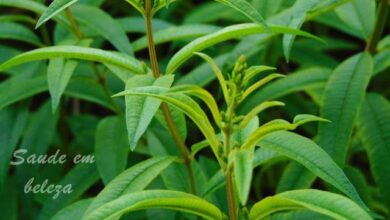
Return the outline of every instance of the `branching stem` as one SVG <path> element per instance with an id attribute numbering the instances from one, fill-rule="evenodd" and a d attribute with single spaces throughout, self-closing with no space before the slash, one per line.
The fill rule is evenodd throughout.
<path id="1" fill-rule="evenodd" d="M 167 121 L 168 128 L 170 132 L 173 137 L 183 159 L 189 177 L 189 181 L 190 189 L 191 193 L 196 194 L 195 180 L 193 171 L 191 165 L 191 157 L 187 147 L 181 137 L 177 127 L 175 124 L 167 104 L 163 103 L 161 106 L 166 123 Z M 159 69 L 154 40 L 153 36 L 152 21 L 152 9 L 151 0 L 145 0 L 145 15 L 147 30 L 148 47 L 151 65 L 153 74 L 156 79 L 161 76 Z"/>

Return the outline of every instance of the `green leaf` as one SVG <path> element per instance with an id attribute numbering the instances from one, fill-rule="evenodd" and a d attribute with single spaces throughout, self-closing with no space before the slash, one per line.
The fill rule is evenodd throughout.
<path id="1" fill-rule="evenodd" d="M 54 0 L 44 12 L 40 17 L 37 23 L 35 28 L 39 28 L 42 24 L 46 22 L 53 17 L 62 11 L 66 8 L 73 4 L 77 2 L 79 0 Z"/>
<path id="2" fill-rule="evenodd" d="M 0 97 L 0 110 L 7 106 L 16 102 L 24 99 L 47 90 L 47 83 L 46 76 L 35 77 L 30 79 L 23 76 L 16 76 L 4 81 L 0 85 L 0 93 L 2 94 Z M 26 88 L 30 88 L 27 91 Z"/>
<path id="3" fill-rule="evenodd" d="M 129 55 L 134 57 L 132 45 L 130 43 L 125 31 L 124 30 L 117 21 L 104 11 L 96 7 L 80 4 L 73 8 L 72 7 L 72 12 L 73 12 L 77 20 L 84 24 L 91 29 L 97 33 L 111 43 L 115 48 L 121 52 Z"/>
<path id="4" fill-rule="evenodd" d="M 212 95 L 206 90 L 202 88 L 197 86 L 187 85 L 181 85 L 183 86 L 178 86 L 174 87 L 169 91 L 171 92 L 182 93 L 187 94 L 191 96 L 194 96 L 202 100 L 208 107 L 211 112 L 216 123 L 219 127 L 221 124 L 221 117 L 219 109 L 217 104 Z"/>
<path id="5" fill-rule="evenodd" d="M 352 220 L 357 219 L 366 220 L 370 220 L 372 219 L 366 211 L 349 199 L 343 196 L 334 193 L 311 189 L 306 189 L 304 190 L 297 190 L 281 193 L 274 196 L 268 197 L 257 203 L 253 206 L 249 214 L 249 220 L 255 220 L 262 219 L 276 212 L 298 209 L 306 209 L 320 213 L 331 217 L 335 219 Z"/>
<path id="6" fill-rule="evenodd" d="M 52 101 L 52 110 L 54 114 L 59 104 L 61 97 L 65 90 L 65 89 L 69 82 L 71 77 L 77 66 L 78 62 L 73 60 L 66 60 L 62 58 L 54 58 L 49 60 L 47 71 L 48 86 Z M 75 43 L 79 46 L 83 46 L 87 47 L 91 44 L 91 40 L 85 39 Z"/>
<path id="7" fill-rule="evenodd" d="M 125 96 L 126 108 L 126 122 L 128 134 L 128 138 L 130 145 L 130 149 L 134 150 L 139 140 L 146 130 L 160 106 L 161 101 L 150 97 L 132 96 Z M 165 88 L 169 88 L 172 85 L 174 78 L 172 75 L 167 75 L 159 78 L 155 80 L 153 76 L 147 75 L 140 76 L 135 76 L 131 78 L 127 81 L 126 90 L 130 90 L 134 88 L 137 88 L 145 86 L 160 86 Z"/>
<path id="8" fill-rule="evenodd" d="M 258 81 L 245 90 L 242 96 L 242 100 L 246 99 L 248 96 L 254 92 L 259 88 L 272 81 L 272 80 L 285 77 L 285 75 L 274 73 L 275 74 L 271 74 Z"/>
<path id="9" fill-rule="evenodd" d="M 358 130 L 363 142 L 364 146 L 367 151 L 371 170 L 374 178 L 379 187 L 380 196 L 388 207 L 390 207 L 390 191 L 389 187 L 390 181 L 390 128 L 390 103 L 386 98 L 378 94 L 368 94 L 358 117 Z"/>
<path id="10" fill-rule="evenodd" d="M 360 198 L 354 187 L 350 182 L 342 170 L 322 148 L 309 139 L 293 133 L 285 131 L 279 131 L 266 135 L 258 144 L 258 146 L 278 152 L 278 153 L 298 162 L 304 166 L 314 174 L 321 178 L 335 187 L 339 190 L 347 195 L 361 206 L 367 209 L 365 205 Z"/>
<path id="11" fill-rule="evenodd" d="M 2 125 L 0 128 L 0 145 L 2 146 L 0 149 L 0 192 L 1 192 L 6 181 L 12 155 L 17 146 L 19 140 L 26 126 L 28 119 L 29 115 L 28 106 L 23 104 L 19 105 L 13 106 L 0 110 L 0 124 Z"/>
<path id="12" fill-rule="evenodd" d="M 34 12 L 38 14 L 43 14 L 47 8 L 46 6 L 40 3 L 30 0 L 0 0 L 0 6 L 5 6 L 18 8 Z M 65 16 L 61 15 L 57 15 L 52 18 L 61 24 L 62 24 L 70 30 L 71 30 L 71 26 L 69 22 Z"/>
<path id="13" fill-rule="evenodd" d="M 245 115 L 243 119 L 240 123 L 240 128 L 243 128 L 247 126 L 250 121 L 254 118 L 261 112 L 271 107 L 278 106 L 285 106 L 285 104 L 281 102 L 277 101 L 265 101 L 267 102 L 263 102 L 254 108 L 247 114 Z"/>
<path id="14" fill-rule="evenodd" d="M 207 201 L 195 196 L 194 195 L 176 191 L 160 190 L 149 190 L 145 191 L 127 194 L 109 202 L 94 210 L 82 219 L 85 220 L 96 220 L 107 219 L 115 217 L 119 217 L 126 213 L 141 210 L 155 208 L 160 208 L 180 211 L 196 215 L 209 220 L 222 220 L 225 216 L 217 207 Z"/>
<path id="15" fill-rule="evenodd" d="M 64 208 L 55 214 L 51 219 L 52 220 L 62 220 L 77 219 L 81 219 L 84 213 L 91 203 L 93 199 L 82 199 L 84 200 L 80 200 Z"/>
<path id="16" fill-rule="evenodd" d="M 280 79 L 265 86 L 261 89 L 255 92 L 250 96 L 242 104 L 241 109 L 251 109 L 255 107 L 259 103 L 275 99 L 282 97 L 288 94 L 313 88 L 317 88 L 321 87 L 325 85 L 331 73 L 330 69 L 314 67 L 316 68 L 310 68 L 303 70 L 298 71 L 294 73 L 287 75 L 287 77 Z"/>
<path id="17" fill-rule="evenodd" d="M 165 157 L 157 157 L 149 159 L 135 165 L 123 172 L 108 184 L 97 196 L 93 201 L 85 213 L 84 218 L 86 216 L 100 207 L 118 198 L 122 195 L 143 190 L 146 186 L 150 184 L 161 172 L 173 162 L 175 158 L 169 157 L 163 156 Z"/>
<path id="18" fill-rule="evenodd" d="M 11 22 L 0 22 L 0 39 L 11 40 L 16 40 L 29 43 L 39 47 L 43 45 L 42 44 L 40 40 L 37 36 L 36 34 L 26 27 L 20 24 Z"/>
<path id="19" fill-rule="evenodd" d="M 371 56 L 367 53 L 363 53 L 354 56 L 341 63 L 334 71 L 327 84 L 323 96 L 323 102 L 321 110 L 321 117 L 325 118 L 333 122 L 331 123 L 320 123 L 318 131 L 319 138 L 318 142 L 338 164 L 343 165 L 346 158 L 349 143 L 352 133 L 352 129 L 359 110 L 362 104 L 366 88 L 373 71 L 373 62 Z"/>
<path id="20" fill-rule="evenodd" d="M 77 46 L 51 46 L 53 47 L 48 47 L 34 50 L 24 53 L 12 58 L 5 62 L 0 65 L 0 72 L 10 68 L 14 66 L 33 61 L 40 60 L 55 58 L 64 58 L 79 59 L 98 62 L 111 64 L 125 69 L 129 71 L 134 74 L 143 74 L 144 71 L 140 62 L 129 56 L 122 54 L 106 51 L 100 49 L 96 49 Z"/>
<path id="21" fill-rule="evenodd" d="M 294 119 L 294 121 L 292 124 L 282 119 L 277 119 L 269 122 L 260 127 L 259 127 L 251 133 L 251 135 L 247 137 L 241 147 L 243 149 L 249 149 L 253 147 L 268 134 L 278 131 L 285 130 L 295 130 L 297 127 L 302 125 L 306 123 L 318 121 L 323 122 L 328 120 L 323 119 L 323 118 L 311 115 L 305 114 L 301 115 L 297 115 Z"/>
<path id="22" fill-rule="evenodd" d="M 234 179 L 236 184 L 239 200 L 240 198 L 241 205 L 245 206 L 246 202 L 247 202 L 250 190 L 252 178 L 253 171 L 254 149 L 254 148 L 250 149 L 244 149 L 237 152 L 234 157 Z"/>
<path id="23" fill-rule="evenodd" d="M 137 96 L 147 96 L 159 99 L 163 101 L 173 105 L 179 109 L 187 115 L 198 127 L 202 131 L 203 135 L 207 138 L 214 153 L 217 158 L 222 165 L 223 163 L 218 156 L 218 150 L 219 142 L 215 134 L 214 129 L 207 118 L 206 114 L 196 102 L 186 95 L 179 93 L 170 93 L 168 88 L 153 86 L 148 87 L 142 87 L 124 91 L 115 95 L 116 96 L 124 96 L 128 95 Z"/>
<path id="24" fill-rule="evenodd" d="M 195 52 L 195 54 L 199 56 L 205 60 L 212 68 L 215 74 L 216 75 L 220 85 L 226 102 L 227 102 L 230 100 L 228 90 L 227 83 L 222 72 L 218 66 L 212 58 L 206 54 L 198 52 Z"/>
<path id="25" fill-rule="evenodd" d="M 96 165 L 102 179 L 106 186 L 113 178 L 114 178 L 123 171 L 124 171 L 127 165 L 128 158 L 129 146 L 127 138 L 126 127 L 124 118 L 119 116 L 110 116 L 112 117 L 107 117 L 100 121 L 96 129 L 95 138 L 95 149 Z"/>
<path id="26" fill-rule="evenodd" d="M 371 35 L 374 29 L 375 21 L 375 8 L 376 6 L 375 1 L 367 0 L 352 0 L 352 1 L 339 7 L 335 9 L 335 11 L 339 18 L 347 24 L 351 29 L 355 30 L 367 40 Z"/>
<path id="27" fill-rule="evenodd" d="M 78 62 L 71 60 L 67 61 L 62 58 L 54 58 L 49 61 L 49 64 L 47 70 L 48 86 L 50 93 L 52 101 L 52 111 L 55 112 L 58 107 L 61 97 L 73 73 L 77 66 Z"/>
<path id="28" fill-rule="evenodd" d="M 247 17 L 254 22 L 260 24 L 265 27 L 267 27 L 266 23 L 264 19 L 260 13 L 247 1 L 245 0 L 215 0 L 218 2 L 228 6 L 241 13 Z"/>
<path id="29" fill-rule="evenodd" d="M 192 24 L 190 25 L 186 25 L 168 28 L 157 31 L 153 34 L 155 45 L 157 45 L 169 42 L 174 42 L 190 38 L 194 38 L 201 37 L 205 35 L 210 34 L 221 29 L 220 27 L 215 26 L 211 25 L 197 24 Z M 139 51 L 148 48 L 148 44 L 147 35 L 137 40 L 132 43 L 134 51 Z"/>
<path id="30" fill-rule="evenodd" d="M 315 7 L 320 1 L 318 0 L 298 0 L 293 6 L 291 9 L 292 11 L 292 16 L 288 22 L 288 27 L 296 29 L 300 29 L 304 22 L 305 21 L 307 12 Z M 295 39 L 296 37 L 293 35 L 287 34 L 283 36 L 283 49 L 284 55 L 287 61 L 289 61 L 290 55 L 291 50 Z"/>
<path id="31" fill-rule="evenodd" d="M 267 32 L 265 28 L 257 24 L 240 24 L 238 25 L 233 25 L 216 32 L 197 39 L 193 41 L 184 47 L 178 52 L 174 55 L 168 64 L 166 71 L 167 74 L 171 74 L 175 72 L 183 63 L 193 56 L 194 52 L 199 52 L 216 44 L 224 41 L 248 35 L 258 34 L 262 34 Z M 309 37 L 320 40 L 312 35 L 301 31 L 279 26 L 271 26 L 272 33 L 278 34 L 279 33 L 286 33 Z"/>

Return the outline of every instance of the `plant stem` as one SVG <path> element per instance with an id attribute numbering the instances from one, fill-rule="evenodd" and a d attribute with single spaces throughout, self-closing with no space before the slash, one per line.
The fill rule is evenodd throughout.
<path id="1" fill-rule="evenodd" d="M 389 3 L 385 0 L 380 0 L 378 4 L 378 13 L 377 15 L 375 27 L 373 33 L 371 37 L 368 41 L 366 47 L 366 51 L 372 54 L 375 54 L 378 42 L 382 34 L 387 20 L 386 19 L 388 14 L 389 8 Z"/>
<path id="2" fill-rule="evenodd" d="M 231 164 L 228 163 L 228 165 L 225 171 L 226 190 L 229 213 L 229 220 L 237 220 L 237 211 L 235 195 L 234 190 L 234 186 L 232 172 L 232 168 Z M 231 121 L 229 117 L 229 123 L 228 127 L 225 131 L 225 157 L 229 157 L 230 150 L 231 146 L 230 147 L 231 129 Z"/>
<path id="3" fill-rule="evenodd" d="M 187 147 L 181 137 L 177 127 L 175 124 L 167 104 L 162 102 L 161 108 L 166 122 L 168 126 L 168 129 L 173 137 L 183 159 L 189 177 L 190 193 L 196 194 L 195 180 L 193 171 L 191 165 L 191 157 Z M 145 15 L 147 30 L 148 47 L 150 60 L 154 77 L 157 78 L 161 76 L 159 69 L 154 40 L 153 36 L 152 21 L 152 9 L 151 0 L 145 0 Z"/>
<path id="4" fill-rule="evenodd" d="M 72 26 L 74 32 L 76 36 L 79 40 L 83 38 L 83 34 L 81 33 L 75 20 L 70 9 L 69 8 L 69 7 L 65 9 L 66 14 Z"/>
<path id="5" fill-rule="evenodd" d="M 228 168 L 225 175 L 226 185 L 227 198 L 228 202 L 229 216 L 229 220 L 237 220 L 237 211 L 236 200 L 235 196 L 234 189 L 233 177 L 230 169 Z"/>
<path id="6" fill-rule="evenodd" d="M 231 142 L 231 135 L 233 131 L 234 133 L 233 126 L 233 121 L 235 113 L 236 103 L 236 89 L 234 86 L 231 93 L 231 99 L 228 104 L 226 112 L 226 128 L 223 130 L 225 138 L 225 145 L 224 150 L 225 150 L 224 154 L 228 161 L 228 164 L 225 173 L 226 188 L 227 198 L 229 213 L 229 220 L 237 220 L 238 218 L 236 198 L 234 191 L 234 184 L 233 179 L 232 170 L 234 166 L 234 162 L 233 164 L 229 162 L 230 153 L 232 149 Z"/>

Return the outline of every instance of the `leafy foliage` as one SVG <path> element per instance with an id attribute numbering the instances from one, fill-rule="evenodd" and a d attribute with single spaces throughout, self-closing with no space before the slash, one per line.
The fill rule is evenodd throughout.
<path id="1" fill-rule="evenodd" d="M 389 5 L 387 0 L 239 0 L 191 1 L 161 0 L 124 0 L 112 2 L 105 0 L 0 0 L 0 156 L 0 219 L 46 220 L 157 219 L 171 220 L 180 219 L 240 220 L 275 219 L 388 219 L 390 215 L 390 153 L 390 112 L 388 83 L 390 62 Z"/>

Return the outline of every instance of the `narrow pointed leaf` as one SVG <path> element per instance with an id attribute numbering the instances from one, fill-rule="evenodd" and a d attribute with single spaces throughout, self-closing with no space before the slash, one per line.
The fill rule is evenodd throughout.
<path id="1" fill-rule="evenodd" d="M 156 98 L 173 105 L 179 109 L 187 115 L 198 127 L 202 131 L 203 135 L 207 138 L 213 151 L 220 163 L 224 163 L 218 157 L 218 148 L 219 142 L 215 134 L 214 129 L 208 120 L 206 115 L 199 105 L 193 100 L 185 94 L 177 93 L 170 93 L 169 89 L 161 87 L 153 86 L 147 87 L 142 87 L 124 91 L 115 95 L 116 96 L 125 96 L 129 95 L 134 96 L 140 96 L 151 97 Z"/>
<path id="2" fill-rule="evenodd" d="M 234 179 L 237 187 L 238 195 L 241 205 L 245 206 L 246 203 L 248 199 L 251 184 L 253 171 L 254 150 L 253 148 L 251 149 L 245 149 L 241 150 L 235 154 L 235 156 L 234 161 L 235 159 L 234 168 Z"/>
<path id="3" fill-rule="evenodd" d="M 134 150 L 139 140 L 146 130 L 161 104 L 160 100 L 149 97 L 133 96 L 125 96 L 126 108 L 126 121 L 128 136 L 129 141 L 131 150 Z M 155 80 L 153 76 L 147 75 L 142 75 L 140 76 L 135 76 L 129 79 L 126 85 L 126 89 L 129 89 L 146 86 L 160 86 L 165 88 L 169 88 L 172 84 L 174 79 L 172 75 L 161 77 Z"/>
<path id="4" fill-rule="evenodd" d="M 75 46 L 53 46 L 40 49 L 33 50 L 16 56 L 5 62 L 0 65 L 0 72 L 15 66 L 32 61 L 48 59 L 55 58 L 68 58 L 85 60 L 104 63 L 107 63 L 121 67 L 129 71 L 134 74 L 143 74 L 144 71 L 140 62 L 131 57 L 122 54 L 106 51 L 99 49 L 90 48 Z"/>
<path id="5" fill-rule="evenodd" d="M 41 25 L 71 5 L 77 2 L 79 0 L 54 0 L 44 12 L 40 17 L 36 25 L 36 28 L 40 27 Z"/>
<path id="6" fill-rule="evenodd" d="M 216 102 L 210 93 L 206 90 L 200 87 L 188 85 L 185 85 L 181 86 L 177 86 L 171 89 L 170 92 L 177 92 L 187 94 L 191 96 L 194 96 L 200 99 L 207 105 L 211 112 L 217 125 L 220 126 L 221 124 L 221 117 L 220 112 L 218 106 Z"/>
<path id="7" fill-rule="evenodd" d="M 20 24 L 11 22 L 0 22 L 0 39 L 11 40 L 16 40 L 29 43 L 39 47 L 43 45 L 42 44 L 36 34 L 26 27 Z"/>
<path id="8" fill-rule="evenodd" d="M 253 206 L 249 214 L 249 220 L 260 220 L 276 212 L 293 210 L 298 209 L 306 209 L 326 215 L 335 219 L 352 220 L 356 219 L 367 220 L 372 220 L 371 216 L 363 209 L 358 205 L 349 199 L 343 196 L 334 193 L 311 189 L 307 189 L 303 190 L 297 190 L 281 193 L 274 196 L 268 197 L 257 203 Z"/>
<path id="9" fill-rule="evenodd" d="M 364 146 L 367 151 L 371 170 L 376 183 L 379 187 L 381 197 L 387 206 L 390 207 L 390 197 L 389 199 L 390 191 L 389 187 L 390 181 L 390 103 L 386 98 L 377 94 L 368 94 L 363 105 L 360 113 L 358 117 L 358 129 L 363 141 Z"/>
<path id="10" fill-rule="evenodd" d="M 118 198 L 122 195 L 143 190 L 152 181 L 168 166 L 176 159 L 172 157 L 165 157 L 158 157 L 152 158 L 135 165 L 123 172 L 108 184 L 97 196 L 90 205 L 85 213 L 84 217 L 93 211 L 97 209 L 105 204 Z"/>
<path id="11" fill-rule="evenodd" d="M 266 28 L 257 24 L 240 24 L 238 25 L 233 25 L 225 28 L 219 31 L 205 36 L 197 39 L 193 41 L 184 47 L 178 52 L 174 55 L 168 64 L 166 71 L 167 74 L 171 74 L 175 72 L 183 63 L 193 56 L 194 52 L 199 52 L 207 48 L 224 41 L 237 38 L 248 35 L 268 33 L 267 32 Z M 270 28 L 274 34 L 287 33 L 303 36 L 320 40 L 320 39 L 310 34 L 301 31 L 279 26 L 270 26 Z"/>
<path id="12" fill-rule="evenodd" d="M 228 91 L 227 86 L 226 80 L 222 72 L 218 66 L 212 58 L 206 54 L 198 52 L 195 52 L 195 54 L 199 56 L 209 63 L 213 70 L 216 75 L 220 85 L 226 102 L 228 102 L 228 100 L 230 100 Z"/>
<path id="13" fill-rule="evenodd" d="M 345 161 L 349 143 L 352 133 L 352 129 L 359 110 L 362 104 L 366 88 L 373 71 L 373 62 L 371 56 L 367 53 L 361 53 L 350 58 L 345 61 L 336 68 L 330 78 L 326 86 L 323 97 L 323 102 L 321 110 L 321 117 L 325 118 L 331 121 L 331 123 L 320 123 L 318 131 L 319 137 L 318 143 L 321 146 L 331 155 L 338 164 L 342 165 Z"/>
<path id="14" fill-rule="evenodd" d="M 324 150 L 311 140 L 293 133 L 285 131 L 280 131 L 269 134 L 260 141 L 258 145 L 264 148 L 278 152 L 278 153 L 298 162 L 304 166 L 314 174 L 326 181 L 348 196 L 353 200 L 366 209 L 367 209 L 354 187 L 340 168 Z"/>
<path id="15" fill-rule="evenodd" d="M 224 214 L 215 206 L 207 201 L 193 195 L 177 191 L 161 190 L 148 190 L 146 191 L 131 193 L 124 195 L 114 200 L 109 202 L 94 210 L 83 218 L 83 220 L 94 220 L 109 219 L 115 217 L 119 217 L 126 213 L 132 212 L 134 211 L 155 208 L 160 208 L 184 212 L 196 215 L 209 220 L 220 220 L 224 219 Z"/>
<path id="16" fill-rule="evenodd" d="M 78 62 L 73 60 L 68 61 L 62 58 L 54 58 L 49 61 L 48 69 L 47 70 L 48 86 L 50 93 L 52 101 L 52 110 L 54 113 L 57 109 L 60 102 L 60 99 L 65 90 L 66 87 L 73 73 L 77 66 Z"/>
<path id="17" fill-rule="evenodd" d="M 129 147 L 126 130 L 124 118 L 119 116 L 112 116 L 103 119 L 99 123 L 96 129 L 95 134 L 95 149 L 96 165 L 100 175 L 103 181 L 106 185 L 114 178 L 125 170 L 127 164 L 128 158 Z"/>

